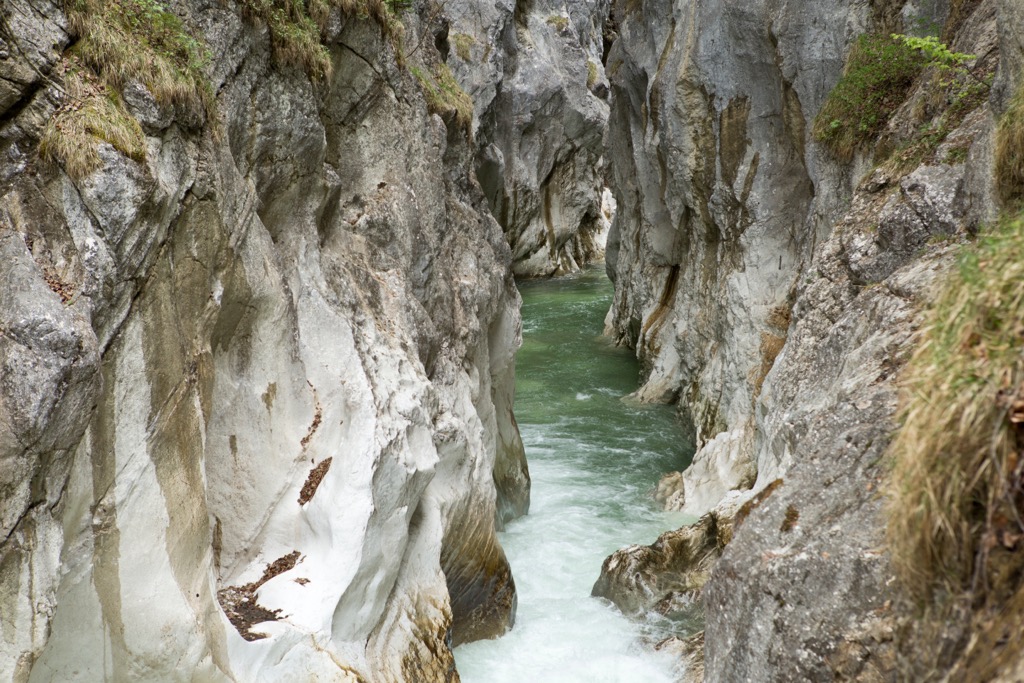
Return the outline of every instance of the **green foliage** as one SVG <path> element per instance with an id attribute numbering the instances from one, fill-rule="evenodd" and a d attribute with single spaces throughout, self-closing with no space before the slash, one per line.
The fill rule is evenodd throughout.
<path id="1" fill-rule="evenodd" d="M 905 169 L 929 159 L 952 131 L 959 127 L 968 114 L 984 102 L 990 90 L 991 75 L 981 78 L 966 65 L 977 58 L 973 55 L 954 52 L 932 35 L 922 38 L 893 34 L 892 38 L 919 52 L 926 60 L 926 67 L 932 69 L 929 95 L 933 112 L 929 120 L 922 124 L 915 135 L 903 144 L 890 161 L 899 169 Z M 966 158 L 967 147 L 957 147 L 950 151 L 942 161 L 946 163 L 960 163 Z"/>
<path id="2" fill-rule="evenodd" d="M 858 39 L 850 53 L 843 76 L 832 90 L 814 122 L 812 131 L 815 139 L 824 144 L 838 157 L 848 159 L 859 146 L 874 140 L 883 129 L 890 117 L 905 99 L 908 89 L 926 65 L 926 60 L 919 50 L 912 49 L 905 43 L 889 36 L 863 35 Z"/>
<path id="3" fill-rule="evenodd" d="M 593 61 L 589 60 L 587 62 L 587 88 L 593 88 L 598 79 L 598 72 L 597 65 Z"/>
<path id="4" fill-rule="evenodd" d="M 453 120 L 469 134 L 472 129 L 473 103 L 468 94 L 464 92 L 447 65 L 439 63 L 431 73 L 417 66 L 411 66 L 410 71 L 418 81 L 424 94 L 429 110 L 448 120 Z"/>
<path id="5" fill-rule="evenodd" d="M 891 38 L 904 43 L 909 48 L 920 51 L 927 57 L 929 66 L 934 66 L 946 70 L 965 69 L 964 65 L 968 62 L 976 59 L 975 55 L 951 51 L 946 44 L 940 42 L 937 36 L 931 35 L 923 37 L 919 37 L 900 34 L 891 34 Z"/>

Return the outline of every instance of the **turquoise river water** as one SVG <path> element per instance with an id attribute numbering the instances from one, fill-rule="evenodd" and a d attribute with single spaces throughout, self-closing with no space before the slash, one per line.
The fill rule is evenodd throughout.
<path id="1" fill-rule="evenodd" d="M 510 523 L 501 536 L 519 590 L 516 627 L 502 638 L 463 645 L 454 651 L 463 683 L 656 683 L 672 681 L 670 661 L 641 642 L 662 637 L 667 631 L 630 622 L 607 602 L 589 596 L 605 556 L 630 543 L 652 543 L 660 533 L 683 523 L 683 517 L 658 510 L 649 495 L 661 474 L 686 466 L 693 452 L 669 406 L 636 406 L 619 400 L 637 388 L 637 363 L 628 349 L 617 348 L 600 335 L 613 290 L 601 266 L 574 277 L 519 283 L 523 299 L 523 345 L 518 355 L 515 411 L 526 448 L 532 479 L 530 515 Z"/>

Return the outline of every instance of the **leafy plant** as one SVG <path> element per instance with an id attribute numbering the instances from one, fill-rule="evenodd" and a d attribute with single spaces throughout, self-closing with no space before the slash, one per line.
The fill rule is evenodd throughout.
<path id="1" fill-rule="evenodd" d="M 890 36 L 864 35 L 858 39 L 850 53 L 844 73 L 830 93 L 814 122 L 812 130 L 815 139 L 823 143 L 838 157 L 848 159 L 858 147 L 876 138 L 898 106 L 905 100 L 907 91 L 928 62 L 921 52 Z"/>
<path id="2" fill-rule="evenodd" d="M 930 158 L 951 133 L 963 122 L 968 114 L 984 102 L 990 90 L 991 74 L 980 76 L 966 65 L 977 58 L 973 55 L 952 51 L 934 36 L 918 37 L 892 34 L 892 39 L 902 41 L 908 48 L 918 51 L 926 60 L 926 67 L 932 70 L 932 84 L 931 99 L 936 110 L 931 119 L 922 125 L 915 136 L 906 142 L 889 161 L 899 169 L 904 169 Z M 950 151 L 941 161 L 945 163 L 959 163 L 966 159 L 967 146 L 960 146 Z"/>

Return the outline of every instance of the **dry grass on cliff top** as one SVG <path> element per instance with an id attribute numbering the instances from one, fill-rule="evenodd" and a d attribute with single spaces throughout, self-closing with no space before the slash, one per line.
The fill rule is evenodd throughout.
<path id="1" fill-rule="evenodd" d="M 1001 633 L 984 639 L 984 631 L 1012 631 L 1021 614 L 1004 614 L 1003 605 L 1021 597 L 1024 577 L 1024 423 L 1024 218 L 1006 220 L 963 251 L 958 268 L 927 313 L 920 344 L 904 372 L 904 424 L 892 443 L 893 468 L 889 505 L 888 538 L 894 564 L 910 593 L 925 607 L 926 621 L 947 622 L 957 605 L 985 614 L 984 629 L 971 624 L 966 653 L 988 641 L 992 647 L 975 658 L 987 668 L 997 659 Z"/>
<path id="2" fill-rule="evenodd" d="M 216 98 L 206 74 L 212 56 L 207 48 L 173 11 L 157 0 L 65 0 L 64 5 L 71 33 L 77 37 L 64 66 L 64 102 L 43 132 L 40 150 L 42 158 L 61 164 L 69 175 L 78 179 L 99 167 L 98 143 L 107 142 L 131 158 L 141 159 L 145 156 L 143 132 L 128 112 L 120 93 L 129 82 L 141 82 L 160 105 L 173 107 L 188 120 L 211 123 L 216 134 Z M 401 38 L 401 26 L 394 14 L 405 0 L 240 0 L 246 17 L 267 24 L 275 59 L 283 65 L 302 67 L 314 80 L 327 79 L 331 73 L 331 60 L 322 38 L 332 7 L 357 18 L 374 18 L 393 43 Z"/>

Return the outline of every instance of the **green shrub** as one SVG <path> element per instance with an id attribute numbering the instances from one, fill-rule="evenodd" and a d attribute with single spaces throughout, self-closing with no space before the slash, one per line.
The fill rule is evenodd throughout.
<path id="1" fill-rule="evenodd" d="M 587 64 L 587 88 L 593 88 L 598 79 L 598 69 L 596 64 L 592 61 L 588 59 Z"/>
<path id="2" fill-rule="evenodd" d="M 824 143 L 837 157 L 849 159 L 857 148 L 876 139 L 894 112 L 905 99 L 909 88 L 925 66 L 927 60 L 919 51 L 890 36 L 864 35 L 858 39 L 850 53 L 844 73 L 830 93 L 814 121 L 812 132 L 817 141 Z"/>

